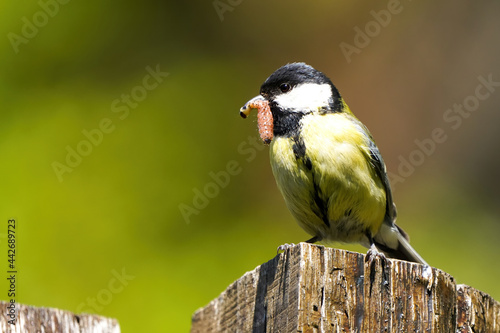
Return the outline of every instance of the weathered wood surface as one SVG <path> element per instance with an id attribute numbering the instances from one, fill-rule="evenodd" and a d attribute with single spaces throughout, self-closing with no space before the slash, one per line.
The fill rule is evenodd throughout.
<path id="1" fill-rule="evenodd" d="M 120 333 L 120 328 L 118 322 L 114 319 L 94 315 L 86 314 L 77 315 L 68 311 L 51 308 L 40 308 L 16 303 L 17 313 L 15 326 L 8 323 L 11 318 L 7 315 L 8 311 L 7 306 L 11 303 L 0 301 L 0 333 L 85 333 Z"/>
<path id="2" fill-rule="evenodd" d="M 210 332 L 441 332 L 500 332 L 500 304 L 488 295 L 468 286 L 456 284 L 452 276 L 435 268 L 398 260 L 382 260 L 377 257 L 371 262 L 365 262 L 365 256 L 361 254 L 309 244 L 301 243 L 288 250 L 243 276 L 231 285 L 217 298 L 193 315 L 191 333 Z"/>

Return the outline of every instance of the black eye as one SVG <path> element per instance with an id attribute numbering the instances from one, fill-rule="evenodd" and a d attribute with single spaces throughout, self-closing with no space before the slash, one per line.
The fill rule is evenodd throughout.
<path id="1" fill-rule="evenodd" d="M 292 88 L 290 84 L 286 83 L 282 83 L 279 87 L 281 91 L 281 92 L 285 93 L 291 90 L 291 88 Z"/>

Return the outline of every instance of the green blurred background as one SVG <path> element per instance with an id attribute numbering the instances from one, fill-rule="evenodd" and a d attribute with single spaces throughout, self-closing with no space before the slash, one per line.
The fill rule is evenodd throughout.
<path id="1" fill-rule="evenodd" d="M 250 143 L 257 137 L 255 116 L 245 121 L 238 116 L 239 107 L 257 93 L 264 78 L 286 62 L 305 61 L 327 74 L 338 87 L 353 111 L 371 130 L 391 172 L 398 175 L 410 157 L 416 162 L 403 178 L 392 182 L 399 211 L 398 223 L 411 235 L 413 245 L 430 264 L 452 274 L 459 283 L 469 284 L 500 299 L 498 254 L 500 230 L 500 131 L 500 86 L 482 101 L 456 127 L 444 118 L 449 109 L 474 95 L 481 76 L 500 82 L 499 1 L 375 1 L 206 1 L 67 1 L 26 1 L 21 3 L 9 0 L 0 3 L 0 98 L 2 109 L 0 125 L 2 250 L 6 254 L 5 241 L 8 217 L 18 220 L 18 302 L 117 317 L 123 332 L 187 332 L 193 311 L 209 302 L 244 273 L 275 256 L 277 245 L 309 238 L 293 221 L 276 187 L 269 165 L 267 147 Z M 415 140 L 428 140 L 436 128 L 442 128 L 447 138 L 427 155 L 421 154 Z M 67 165 L 68 148 L 85 152 L 74 168 L 57 176 L 53 162 Z M 83 130 L 94 133 L 104 118 L 112 122 L 110 133 L 95 134 L 95 145 L 85 147 Z M 143 79 L 158 67 L 165 77 L 152 90 L 143 89 Z M 374 18 L 389 7 L 396 12 L 380 24 Z M 373 35 L 368 40 L 356 39 L 356 27 Z M 340 45 L 357 47 L 356 51 L 346 57 Z M 6 280 L 2 280 L 0 298 L 7 299 Z M 220 173 L 229 167 L 234 173 L 226 180 Z M 197 191 L 210 193 L 205 202 L 196 196 Z M 124 98 L 132 93 L 136 99 L 127 106 Z M 219 174 L 221 186 L 214 186 L 213 174 Z M 339 245 L 344 248 L 365 252 L 361 247 Z"/>

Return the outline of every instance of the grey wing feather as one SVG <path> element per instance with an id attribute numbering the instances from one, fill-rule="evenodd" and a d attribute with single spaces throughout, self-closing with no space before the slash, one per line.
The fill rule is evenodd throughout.
<path id="1" fill-rule="evenodd" d="M 384 186 L 386 193 L 386 217 L 384 221 L 390 225 L 394 225 L 397 215 L 396 207 L 393 201 L 392 192 L 387 174 L 386 167 L 383 160 L 378 148 L 375 144 L 373 140 L 369 140 L 369 146 L 372 164 L 377 174 L 381 180 Z"/>
<path id="2" fill-rule="evenodd" d="M 375 244 L 384 252 L 395 258 L 412 261 L 423 264 L 427 264 L 423 258 L 413 249 L 409 243 L 409 236 L 400 227 L 395 224 L 397 213 L 395 205 L 393 201 L 392 193 L 384 162 L 378 148 L 374 142 L 372 137 L 369 131 L 361 122 L 357 121 L 361 131 L 366 136 L 370 155 L 370 161 L 376 173 L 382 182 L 386 192 L 386 215 L 382 226 L 379 233 L 375 238 Z M 395 236 L 397 239 L 397 246 L 390 248 L 386 242 L 387 236 L 390 238 Z"/>
<path id="3" fill-rule="evenodd" d="M 379 178 L 382 182 L 386 193 L 386 216 L 383 222 L 391 226 L 394 226 L 397 215 L 396 207 L 393 201 L 392 192 L 386 170 L 385 164 L 379 150 L 374 141 L 370 133 L 366 127 L 359 120 L 355 119 L 358 125 L 360 130 L 366 137 L 370 154 L 370 162 Z M 406 232 L 402 234 L 406 237 Z"/>

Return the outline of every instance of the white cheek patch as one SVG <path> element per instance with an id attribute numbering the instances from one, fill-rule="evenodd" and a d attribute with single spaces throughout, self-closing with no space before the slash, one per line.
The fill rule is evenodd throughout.
<path id="1" fill-rule="evenodd" d="M 332 96 L 331 86 L 327 84 L 303 83 L 294 87 L 288 92 L 280 95 L 275 98 L 275 100 L 283 109 L 294 109 L 297 111 L 311 111 L 318 110 L 318 108 L 327 107 Z"/>

